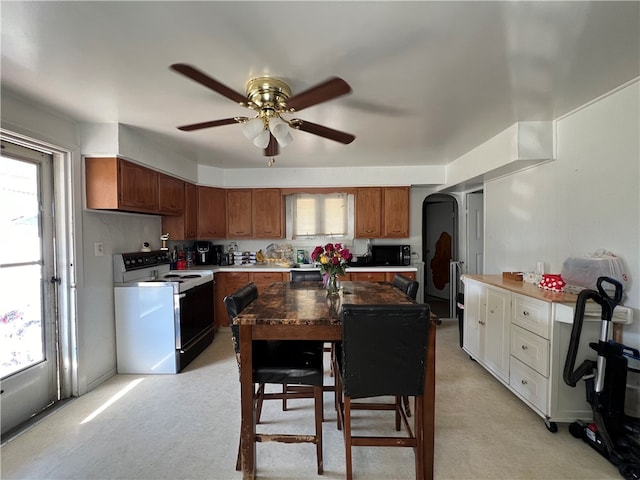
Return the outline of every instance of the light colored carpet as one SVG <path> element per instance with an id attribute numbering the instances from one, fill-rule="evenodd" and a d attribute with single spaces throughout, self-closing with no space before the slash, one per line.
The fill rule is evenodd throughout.
<path id="1" fill-rule="evenodd" d="M 237 450 L 240 412 L 238 375 L 228 328 L 217 333 L 213 344 L 180 374 L 157 376 L 117 375 L 93 391 L 69 403 L 6 444 L 1 449 L 1 478 L 6 480 L 119 479 L 209 479 L 230 480 L 242 478 L 234 469 Z M 616 468 L 581 441 L 573 438 L 563 423 L 555 435 L 548 432 L 541 419 L 459 349 L 457 320 L 445 320 L 438 328 L 437 347 L 436 448 L 435 475 L 437 479 L 599 479 L 619 479 Z M 315 475 L 315 450 L 312 444 L 261 444 L 257 445 L 258 477 L 265 479 L 344 479 L 343 434 L 336 430 L 332 396 L 326 393 L 324 433 L 324 476 Z M 371 480 L 408 479 L 415 478 L 412 449 L 356 447 L 353 456 L 355 478 Z M 262 430 L 277 427 L 278 431 L 313 432 L 313 413 L 311 400 L 293 400 L 290 411 L 281 412 L 279 401 L 265 402 Z M 357 412 L 360 422 L 393 433 L 393 413 Z"/>

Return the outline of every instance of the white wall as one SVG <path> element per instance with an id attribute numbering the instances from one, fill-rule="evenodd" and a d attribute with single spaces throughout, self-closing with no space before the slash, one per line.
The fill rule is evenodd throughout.
<path id="1" fill-rule="evenodd" d="M 628 268 L 627 305 L 636 309 L 635 324 L 625 332 L 625 341 L 636 346 L 640 345 L 640 323 L 637 310 L 640 306 L 640 133 L 640 83 L 636 82 L 592 104 L 586 106 L 556 121 L 556 160 L 525 171 L 487 182 L 484 189 L 485 201 L 485 273 L 496 273 L 507 271 L 534 271 L 537 260 L 544 261 L 546 272 L 559 273 L 566 257 L 586 254 L 604 248 L 623 258 Z"/>

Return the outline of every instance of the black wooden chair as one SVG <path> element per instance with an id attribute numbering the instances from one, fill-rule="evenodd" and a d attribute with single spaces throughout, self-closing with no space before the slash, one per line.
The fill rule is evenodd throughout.
<path id="1" fill-rule="evenodd" d="M 272 399 L 301 398 L 314 398 L 315 435 L 273 434 L 256 434 L 256 441 L 278 441 L 286 443 L 315 443 L 316 449 L 318 475 L 323 473 L 322 439 L 323 403 L 323 343 L 319 341 L 253 341 L 253 383 L 258 385 L 254 398 L 255 419 L 256 423 L 260 422 L 263 400 Z M 233 324 L 233 318 L 259 296 L 256 285 L 252 283 L 225 297 L 224 301 L 231 326 L 233 342 L 237 360 L 240 367 L 240 341 L 239 326 Z M 265 393 L 265 384 L 279 384 L 283 386 L 282 393 Z M 304 385 L 312 387 L 291 392 L 287 389 L 288 385 Z M 239 448 L 236 466 L 236 471 L 241 469 Z"/>
<path id="2" fill-rule="evenodd" d="M 401 274 L 396 274 L 392 282 L 393 286 L 399 289 L 405 293 L 415 301 L 417 294 L 419 287 L 419 282 L 412 279 Z"/>
<path id="3" fill-rule="evenodd" d="M 291 270 L 290 273 L 291 282 L 295 282 L 312 281 L 318 282 L 322 281 L 322 275 L 320 271 L 316 269 L 310 269 L 308 270 Z"/>
<path id="4" fill-rule="evenodd" d="M 425 304 L 399 305 L 362 305 L 344 304 L 342 311 L 342 337 L 341 354 L 336 361 L 337 376 L 336 387 L 338 402 L 338 427 L 343 430 L 345 449 L 346 479 L 352 480 L 352 446 L 397 446 L 414 448 L 416 460 L 416 476 L 423 471 L 424 467 L 423 395 L 427 356 L 427 345 L 429 326 L 429 306 Z M 390 410 L 395 412 L 395 430 L 400 431 L 403 423 L 407 431 L 407 436 L 355 436 L 352 432 L 353 410 Z M 402 396 L 412 396 L 415 400 L 414 428 L 410 426 L 401 400 Z M 353 402 L 351 400 L 392 395 L 394 402 Z M 370 427 L 372 420 L 368 417 L 364 425 Z"/>

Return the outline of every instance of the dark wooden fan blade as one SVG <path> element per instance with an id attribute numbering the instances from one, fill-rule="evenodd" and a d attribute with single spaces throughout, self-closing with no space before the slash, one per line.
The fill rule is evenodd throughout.
<path id="1" fill-rule="evenodd" d="M 230 124 L 239 123 L 239 117 L 233 117 L 235 118 L 230 118 L 218 120 L 199 123 L 176 127 L 180 130 L 185 131 L 191 131 L 213 127 L 221 126 Z"/>
<path id="2" fill-rule="evenodd" d="M 355 138 L 355 136 L 351 134 L 333 129 L 320 125 L 298 119 L 293 119 L 291 124 L 294 128 L 313 134 L 332 140 L 345 144 L 350 144 Z"/>
<path id="3" fill-rule="evenodd" d="M 279 146 L 277 141 L 273 134 L 270 134 L 270 138 L 268 146 L 264 149 L 264 156 L 268 156 L 273 157 L 277 156 L 279 153 Z"/>
<path id="4" fill-rule="evenodd" d="M 246 105 L 247 101 L 246 97 L 214 79 L 196 68 L 186 64 L 179 63 L 171 65 L 171 69 L 172 69 L 201 84 L 239 104 Z"/>
<path id="5" fill-rule="evenodd" d="M 346 81 L 338 77 L 332 77 L 321 83 L 289 98 L 286 102 L 287 109 L 291 111 L 299 111 L 303 109 L 332 99 L 351 92 L 351 88 Z"/>

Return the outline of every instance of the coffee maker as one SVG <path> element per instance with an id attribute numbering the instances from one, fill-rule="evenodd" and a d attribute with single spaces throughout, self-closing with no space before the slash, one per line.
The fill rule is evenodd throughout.
<path id="1" fill-rule="evenodd" d="M 193 248 L 196 258 L 196 265 L 214 265 L 218 264 L 218 255 L 222 250 L 222 246 L 213 245 L 210 241 L 196 241 Z"/>

